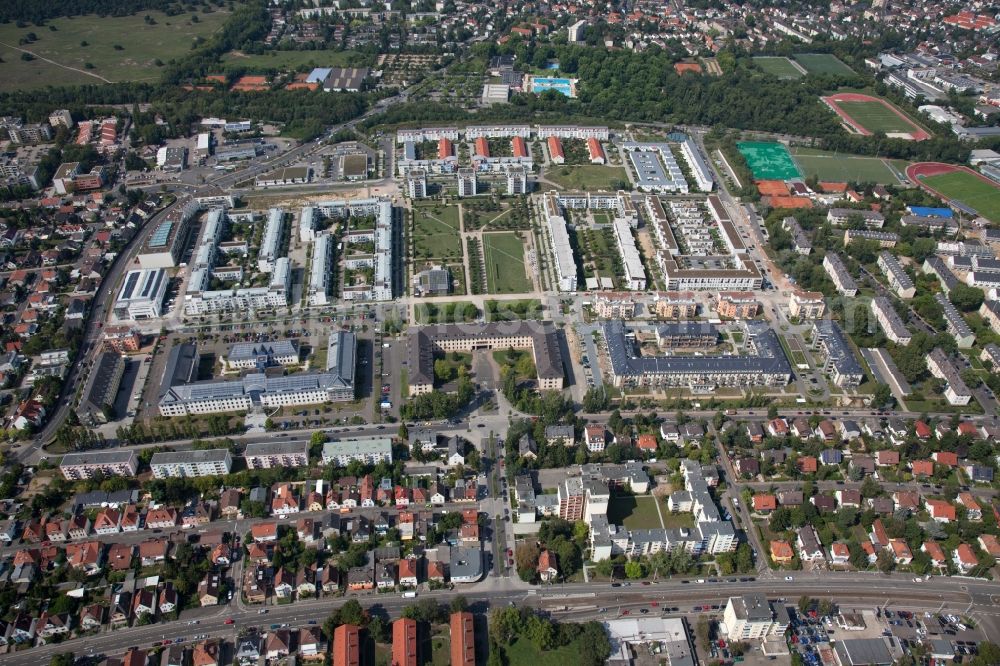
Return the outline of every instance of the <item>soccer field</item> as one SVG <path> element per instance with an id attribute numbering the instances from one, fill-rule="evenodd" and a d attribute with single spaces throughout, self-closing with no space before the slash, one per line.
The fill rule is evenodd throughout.
<path id="1" fill-rule="evenodd" d="M 915 125 L 899 115 L 894 109 L 876 101 L 839 101 L 835 103 L 848 115 L 869 132 L 898 133 L 911 133 L 919 129 Z"/>
<path id="2" fill-rule="evenodd" d="M 921 180 L 924 184 L 951 199 L 957 200 L 974 209 L 981 215 L 994 222 L 1000 223 L 1000 186 L 992 185 L 977 177 L 962 171 L 955 172 L 925 177 Z"/>
<path id="3" fill-rule="evenodd" d="M 791 62 L 788 58 L 772 56 L 758 56 L 753 58 L 755 64 L 763 70 L 764 72 L 783 79 L 796 79 L 804 76 L 803 72 Z"/>
<path id="4" fill-rule="evenodd" d="M 737 142 L 737 148 L 747 161 L 748 166 L 757 180 L 788 180 L 802 177 L 799 170 L 785 147 L 781 143 L 761 142 Z"/>
<path id="5" fill-rule="evenodd" d="M 830 54 L 798 54 L 793 56 L 795 61 L 805 68 L 810 74 L 825 75 L 834 75 L 851 76 L 856 75 L 854 71 L 835 56 Z"/>
<path id="6" fill-rule="evenodd" d="M 487 291 L 493 294 L 516 293 L 525 293 L 532 290 L 531 282 L 526 276 L 523 244 L 519 235 L 513 232 L 483 233 L 483 252 L 487 276 Z"/>
<path id="7" fill-rule="evenodd" d="M 820 181 L 841 182 L 868 182 L 886 185 L 898 185 L 901 181 L 896 177 L 894 169 L 880 159 L 847 155 L 840 155 L 830 152 L 808 149 L 798 149 L 792 148 L 793 158 L 805 176 L 816 176 Z"/>

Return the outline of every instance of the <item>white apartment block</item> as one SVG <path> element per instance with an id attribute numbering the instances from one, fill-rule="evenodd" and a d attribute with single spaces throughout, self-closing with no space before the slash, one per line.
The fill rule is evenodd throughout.
<path id="1" fill-rule="evenodd" d="M 578 126 L 574 125 L 566 126 L 548 126 L 538 125 L 536 134 L 539 139 L 546 139 L 549 137 L 555 137 L 561 139 L 576 139 L 585 140 L 591 138 L 603 141 L 609 140 L 610 136 L 609 129 L 605 126 Z"/>
<path id="2" fill-rule="evenodd" d="M 821 292 L 815 292 L 799 290 L 794 290 L 791 295 L 789 301 L 789 311 L 792 316 L 801 319 L 816 319 L 820 318 L 824 315 L 826 306 L 824 297 Z"/>
<path id="3" fill-rule="evenodd" d="M 441 127 L 437 128 L 402 129 L 397 131 L 396 136 L 397 144 L 429 142 L 431 141 L 436 142 L 443 138 L 452 141 L 457 141 L 460 136 L 459 129 L 452 127 Z"/>
<path id="4" fill-rule="evenodd" d="M 459 197 L 477 196 L 478 192 L 477 176 L 475 170 L 470 168 L 461 168 L 457 170 L 457 191 Z"/>
<path id="5" fill-rule="evenodd" d="M 703 192 L 710 192 L 714 187 L 714 178 L 711 169 L 703 157 L 699 149 L 694 140 L 689 138 L 682 144 L 681 149 L 682 155 L 689 165 L 692 176 L 694 177 L 697 190 Z"/>
<path id="6" fill-rule="evenodd" d="M 322 461 L 324 465 L 334 464 L 345 466 L 354 460 L 367 464 L 376 464 L 380 462 L 392 463 L 392 441 L 390 437 L 362 437 L 360 438 L 349 438 L 326 442 L 322 450 Z"/>
<path id="7" fill-rule="evenodd" d="M 507 138 L 520 137 L 526 139 L 530 138 L 532 133 L 531 127 L 527 125 L 494 125 L 492 126 L 483 125 L 479 126 L 468 126 L 465 130 L 465 136 L 467 140 L 474 140 L 478 138 Z"/>
<path id="8" fill-rule="evenodd" d="M 827 253 L 823 262 L 824 269 L 839 292 L 844 296 L 853 297 L 857 295 L 858 288 L 856 283 L 838 255 L 834 253 Z"/>
<path id="9" fill-rule="evenodd" d="M 758 594 L 750 594 L 737 597 L 729 597 L 723 616 L 723 629 L 730 640 L 737 641 L 743 641 L 761 639 L 771 635 L 782 635 L 787 628 L 788 624 L 787 611 L 781 616 L 782 607 L 778 606 L 779 612 L 775 611 L 764 595 Z"/>
<path id="10" fill-rule="evenodd" d="M 155 453 L 150 460 L 150 468 L 155 478 L 189 477 L 214 476 L 227 474 L 231 471 L 232 461 L 230 453 L 227 449 L 176 451 Z"/>
<path id="11" fill-rule="evenodd" d="M 414 169 L 407 174 L 406 181 L 407 196 L 411 199 L 420 199 L 427 197 L 427 182 L 426 171 L 422 169 Z"/>
<path id="12" fill-rule="evenodd" d="M 885 276 L 890 286 L 901 299 L 912 299 L 915 294 L 915 286 L 909 276 L 895 257 L 886 251 L 884 251 L 879 254 L 877 261 L 879 267 Z"/>
<path id="13" fill-rule="evenodd" d="M 570 292 L 577 290 L 577 268 L 565 220 L 556 194 L 551 192 L 545 195 L 543 202 L 556 271 L 558 291 Z"/>
<path id="14" fill-rule="evenodd" d="M 251 443 L 246 446 L 244 457 L 248 469 L 265 469 L 279 467 L 302 467 L 308 465 L 309 461 L 308 452 L 308 443 L 284 442 L 265 442 L 263 443 Z"/>
<path id="15" fill-rule="evenodd" d="M 109 451 L 94 451 L 65 454 L 60 464 L 60 471 L 67 480 L 91 479 L 95 474 L 100 473 L 105 476 L 135 476 L 138 469 L 138 458 L 135 452 L 130 450 L 113 450 Z"/>
<path id="16" fill-rule="evenodd" d="M 284 230 L 284 223 L 285 211 L 280 208 L 272 208 L 269 212 L 258 256 L 258 271 L 269 273 L 273 270 L 275 262 L 278 258 Z"/>
<path id="17" fill-rule="evenodd" d="M 875 297 L 871 303 L 871 309 L 877 321 L 888 339 L 897 344 L 905 346 L 911 342 L 912 336 L 905 324 L 888 299 L 884 297 Z"/>
<path id="18" fill-rule="evenodd" d="M 314 240 L 311 263 L 308 299 L 310 305 L 317 306 L 330 304 L 330 280 L 332 273 L 333 237 L 327 233 L 322 233 Z"/>
<path id="19" fill-rule="evenodd" d="M 617 246 L 622 259 L 623 267 L 625 274 L 625 287 L 630 290 L 644 291 L 646 287 L 646 276 L 639 252 L 632 234 L 628 221 L 616 217 L 612 223 L 613 231 Z"/>

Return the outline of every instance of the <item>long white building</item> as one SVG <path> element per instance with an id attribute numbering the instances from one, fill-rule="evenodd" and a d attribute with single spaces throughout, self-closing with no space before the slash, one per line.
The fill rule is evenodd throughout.
<path id="1" fill-rule="evenodd" d="M 577 268 L 565 220 L 556 193 L 549 192 L 543 199 L 544 210 L 554 257 L 554 264 L 557 281 L 557 286 L 560 291 L 572 292 L 577 290 Z"/>
<path id="2" fill-rule="evenodd" d="M 269 212 L 258 256 L 258 269 L 262 272 L 271 272 L 279 256 L 284 227 L 285 210 L 278 208 L 272 208 Z"/>
<path id="3" fill-rule="evenodd" d="M 226 289 L 211 290 L 210 286 L 214 271 L 206 268 L 195 268 L 189 279 L 184 304 L 184 312 L 188 315 L 259 310 L 286 306 L 288 302 L 291 273 L 291 263 L 288 257 L 279 257 L 274 264 L 267 287 L 233 287 Z"/>
<path id="4" fill-rule="evenodd" d="M 897 344 L 908 345 L 912 339 L 912 335 L 901 318 L 893 307 L 888 298 L 880 296 L 874 298 L 871 303 L 872 312 L 888 339 Z"/>
<path id="5" fill-rule="evenodd" d="M 322 462 L 327 465 L 334 464 L 345 466 L 354 460 L 367 464 L 376 464 L 380 462 L 392 463 L 392 439 L 388 437 L 359 437 L 342 439 L 326 442 L 322 447 Z"/>
<path id="6" fill-rule="evenodd" d="M 698 190 L 704 192 L 710 192 L 714 187 L 714 178 L 711 169 L 703 157 L 694 140 L 689 138 L 681 146 L 681 152 L 690 167 L 691 173 L 694 178 Z"/>
<path id="7" fill-rule="evenodd" d="M 323 233 L 316 237 L 313 246 L 310 273 L 308 300 L 310 305 L 317 306 L 330 304 L 330 285 L 333 268 L 333 236 L 327 233 Z"/>
<path id="8" fill-rule="evenodd" d="M 639 252 L 634 240 L 629 223 L 623 219 L 617 218 L 612 221 L 613 232 L 622 261 L 625 278 L 626 289 L 642 291 L 646 289 L 646 276 Z"/>
<path id="9" fill-rule="evenodd" d="M 230 472 L 232 464 L 232 458 L 228 449 L 213 449 L 211 450 L 175 451 L 154 453 L 150 461 L 150 468 L 155 478 L 187 477 L 194 477 L 224 475 Z"/>
<path id="10" fill-rule="evenodd" d="M 546 139 L 550 137 L 554 137 L 562 139 L 576 139 L 585 140 L 591 138 L 603 141 L 609 140 L 610 134 L 608 127 L 604 126 L 579 126 L 575 125 L 563 126 L 552 126 L 538 125 L 536 128 L 536 134 L 538 139 Z"/>

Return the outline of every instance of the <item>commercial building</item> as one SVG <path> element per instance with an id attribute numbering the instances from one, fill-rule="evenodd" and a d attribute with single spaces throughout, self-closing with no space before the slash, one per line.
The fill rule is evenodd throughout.
<path id="1" fill-rule="evenodd" d="M 915 286 L 909 276 L 894 256 L 886 251 L 884 251 L 879 254 L 877 261 L 879 267 L 887 279 L 890 286 L 900 298 L 907 299 L 913 298 L 915 294 Z"/>
<path id="2" fill-rule="evenodd" d="M 355 339 L 352 333 L 338 330 L 330 335 L 326 371 L 305 372 L 282 376 L 270 376 L 259 371 L 239 378 L 195 381 L 198 358 L 193 345 L 183 344 L 175 346 L 170 352 L 161 385 L 158 404 L 161 415 L 166 416 L 241 411 L 256 409 L 350 401 L 355 398 Z"/>
<path id="3" fill-rule="evenodd" d="M 849 224 L 852 219 L 859 219 L 868 229 L 880 229 L 884 224 L 884 216 L 880 213 L 868 210 L 840 208 L 833 208 L 828 211 L 827 217 L 827 221 L 834 226 L 845 226 Z"/>
<path id="4" fill-rule="evenodd" d="M 687 193 L 689 189 L 682 170 L 678 164 L 669 145 L 665 143 L 644 143 L 626 142 L 621 145 L 621 149 L 628 161 L 635 178 L 634 184 L 638 190 L 645 192 L 660 192 Z M 603 161 L 603 150 L 601 156 Z"/>
<path id="5" fill-rule="evenodd" d="M 410 328 L 407 332 L 407 351 L 409 394 L 416 395 L 434 391 L 434 354 L 444 352 L 519 348 L 531 350 L 537 373 L 538 389 L 543 390 L 562 390 L 565 373 L 558 330 L 549 322 L 517 321 L 513 322 L 494 322 L 483 324 L 447 324 Z"/>
<path id="6" fill-rule="evenodd" d="M 789 300 L 789 311 L 792 316 L 801 319 L 817 319 L 823 317 L 826 305 L 823 293 L 794 289 Z"/>
<path id="7" fill-rule="evenodd" d="M 646 276 L 643 264 L 628 221 L 620 218 L 615 218 L 612 222 L 612 229 L 621 258 L 624 272 L 624 283 L 626 289 L 642 291 L 646 290 Z"/>
<path id="8" fill-rule="evenodd" d="M 82 422 L 87 425 L 94 425 L 107 422 L 112 411 L 125 369 L 125 360 L 118 352 L 106 351 L 100 354 L 90 371 L 77 410 L 77 414 Z"/>
<path id="9" fill-rule="evenodd" d="M 905 346 L 911 342 L 912 335 L 888 298 L 879 296 L 871 300 L 871 310 L 886 336 L 891 341 L 897 344 Z"/>
<path id="10" fill-rule="evenodd" d="M 504 104 L 509 101 L 510 91 L 510 86 L 502 84 L 492 84 L 486 83 L 483 87 L 481 98 L 481 104 L 484 106 L 491 106 L 495 104 Z"/>
<path id="11" fill-rule="evenodd" d="M 957 368 L 945 352 L 939 347 L 931 351 L 927 358 L 927 367 L 932 375 L 946 382 L 945 396 L 950 405 L 968 405 L 974 395 L 962 378 Z"/>
<path id="12" fill-rule="evenodd" d="M 856 296 L 858 288 L 856 283 L 838 255 L 829 251 L 825 257 L 823 263 L 824 269 L 837 289 L 839 293 L 845 296 L 852 297 Z"/>
<path id="13" fill-rule="evenodd" d="M 477 187 L 477 181 L 476 170 L 469 168 L 461 168 L 457 170 L 457 192 L 459 197 L 464 197 L 475 196 L 478 194 Z"/>
<path id="14" fill-rule="evenodd" d="M 667 356 L 639 356 L 634 337 L 620 320 L 601 323 L 610 359 L 612 382 L 616 387 L 652 386 L 685 387 L 696 393 L 712 392 L 719 386 L 760 386 L 779 387 L 786 386 L 791 379 L 791 369 L 775 332 L 762 322 L 743 322 L 745 355 Z"/>
<path id="15" fill-rule="evenodd" d="M 269 273 L 274 269 L 275 261 L 279 258 L 284 229 L 285 210 L 279 208 L 271 208 L 269 212 L 258 255 L 258 271 Z"/>
<path id="16" fill-rule="evenodd" d="M 864 377 L 863 369 L 855 356 L 848 340 L 839 324 L 831 320 L 818 320 L 813 323 L 813 349 L 822 350 L 825 361 L 824 371 L 828 373 L 836 385 L 845 388 L 851 388 L 859 386 Z"/>
<path id="17" fill-rule="evenodd" d="M 137 258 L 140 266 L 144 269 L 169 268 L 176 266 L 180 260 L 181 254 L 189 242 L 192 229 L 191 221 L 200 209 L 200 204 L 194 200 L 188 200 L 171 211 L 163 221 L 159 222 L 152 234 L 147 239 Z"/>
<path id="18" fill-rule="evenodd" d="M 624 617 L 602 623 L 608 635 L 611 646 L 611 654 L 607 663 L 613 666 L 625 666 L 636 663 L 633 655 L 656 655 L 658 662 L 667 666 L 697 666 L 695 651 L 684 617 L 670 617 L 644 616 L 640 617 Z"/>
<path id="19" fill-rule="evenodd" d="M 789 622 L 787 610 L 779 604 L 771 604 L 762 594 L 750 594 L 737 597 L 730 597 L 723 614 L 723 631 L 731 641 L 741 641 L 761 639 L 774 635 L 782 635 L 787 629 Z"/>
<path id="20" fill-rule="evenodd" d="M 303 467 L 309 464 L 308 450 L 309 446 L 308 442 L 264 442 L 247 444 L 244 457 L 248 469 L 266 469 L 280 467 Z"/>
<path id="21" fill-rule="evenodd" d="M 259 343 L 245 342 L 233 344 L 223 361 L 225 367 L 231 369 L 253 369 L 262 370 L 268 367 L 278 366 L 298 365 L 300 361 L 297 343 L 291 340 L 276 340 L 278 341 Z"/>
<path id="22" fill-rule="evenodd" d="M 971 348 L 975 342 L 976 336 L 962 315 L 945 294 L 939 293 L 935 295 L 935 301 L 942 307 L 942 314 L 946 323 L 946 331 L 956 340 L 957 348 Z"/>
<path id="23" fill-rule="evenodd" d="M 105 476 L 135 476 L 138 469 L 138 457 L 133 450 L 109 450 L 107 451 L 90 451 L 78 453 L 70 453 L 63 456 L 60 465 L 60 470 L 66 480 L 73 480 L 88 479 L 99 473 Z"/>
<path id="24" fill-rule="evenodd" d="M 714 187 L 714 177 L 710 167 L 702 155 L 700 150 L 693 139 L 689 138 L 681 144 L 681 152 L 688 164 L 698 190 L 702 192 L 710 192 Z"/>
<path id="25" fill-rule="evenodd" d="M 150 468 L 155 478 L 190 477 L 213 476 L 229 474 L 232 466 L 232 458 L 228 449 L 213 449 L 209 450 L 174 451 L 154 453 L 150 461 Z"/>
<path id="26" fill-rule="evenodd" d="M 421 271 L 414 275 L 413 280 L 413 292 L 414 296 L 445 296 L 449 294 L 451 290 L 451 271 L 445 266 L 434 266 L 434 267 Z"/>
<path id="27" fill-rule="evenodd" d="M 130 270 L 125 275 L 122 286 L 115 301 L 113 308 L 115 314 L 118 319 L 140 320 L 157 318 L 161 317 L 168 281 L 168 277 L 163 269 L 144 269 Z"/>
<path id="28" fill-rule="evenodd" d="M 324 443 L 322 450 L 322 461 L 324 465 L 335 464 L 339 466 L 346 466 L 353 461 L 357 461 L 367 464 L 376 464 L 380 462 L 392 463 L 392 437 L 358 437 L 356 438 L 344 438 Z"/>

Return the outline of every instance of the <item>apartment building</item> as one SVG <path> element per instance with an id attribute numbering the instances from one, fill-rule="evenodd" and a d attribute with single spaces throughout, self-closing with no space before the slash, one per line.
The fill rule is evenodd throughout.
<path id="1" fill-rule="evenodd" d="M 244 457 L 248 469 L 266 469 L 278 467 L 302 467 L 308 465 L 309 461 L 308 450 L 308 443 L 288 442 L 261 442 L 247 444 Z"/>
<path id="2" fill-rule="evenodd" d="M 150 461 L 150 468 L 155 478 L 189 477 L 214 476 L 227 474 L 231 471 L 232 463 L 232 458 L 228 449 L 212 449 L 208 450 L 174 451 L 154 453 Z"/>
<path id="3" fill-rule="evenodd" d="M 912 335 L 888 298 L 879 296 L 871 300 L 871 310 L 887 338 L 898 345 L 908 345 L 911 341 Z"/>
<path id="4" fill-rule="evenodd" d="M 344 438 L 324 443 L 322 450 L 322 461 L 324 465 L 334 464 L 345 466 L 354 461 L 375 465 L 380 462 L 392 463 L 392 441 L 390 437 L 359 437 L 357 438 Z"/>
<path id="5" fill-rule="evenodd" d="M 813 325 L 813 348 L 821 350 L 825 359 L 824 371 L 828 373 L 835 384 L 843 388 L 853 388 L 859 386 L 864 378 L 864 372 L 855 356 L 846 336 L 838 323 L 831 320 L 816 320 Z"/>
<path id="6" fill-rule="evenodd" d="M 841 294 L 848 297 L 853 297 L 857 295 L 858 288 L 856 283 L 839 256 L 834 253 L 827 253 L 824 259 L 823 264 L 824 268 L 834 285 Z"/>
<path id="7" fill-rule="evenodd" d="M 789 299 L 789 312 L 791 316 L 800 319 L 819 319 L 825 314 L 826 306 L 824 297 L 821 292 L 815 292 L 796 289 L 792 293 Z"/>
<path id="8" fill-rule="evenodd" d="M 900 298 L 907 299 L 913 298 L 915 294 L 915 286 L 909 276 L 895 257 L 886 251 L 884 251 L 879 254 L 877 261 L 878 265 L 888 281 L 890 286 Z"/>
<path id="9" fill-rule="evenodd" d="M 138 469 L 138 457 L 134 451 L 126 450 L 111 450 L 109 451 L 91 451 L 65 454 L 60 464 L 60 470 L 66 480 L 73 480 L 88 479 L 99 473 L 105 476 L 135 476 Z"/>

